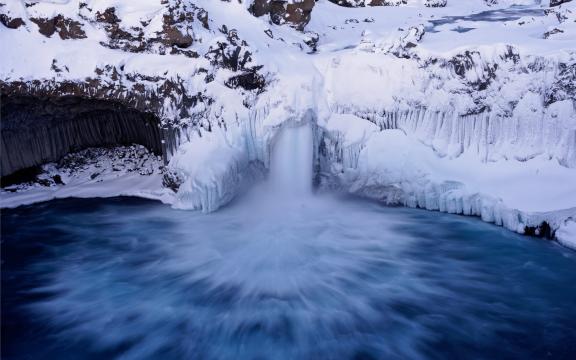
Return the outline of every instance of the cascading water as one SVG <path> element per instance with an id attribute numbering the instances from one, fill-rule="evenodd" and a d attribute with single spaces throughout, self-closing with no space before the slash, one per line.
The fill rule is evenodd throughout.
<path id="1" fill-rule="evenodd" d="M 270 181 L 272 190 L 279 195 L 300 196 L 305 196 L 311 194 L 312 190 L 313 164 L 314 151 L 313 130 L 310 123 L 291 127 L 287 127 L 281 130 L 272 150 L 270 169 Z"/>
<path id="2" fill-rule="evenodd" d="M 271 149 L 269 182 L 215 213 L 203 214 L 174 210 L 153 202 L 130 199 L 71 199 L 2 211 L 2 351 L 5 358 L 159 359 L 390 359 L 489 358 L 498 353 L 503 358 L 574 358 L 576 331 L 576 289 L 571 285 L 576 268 L 575 255 L 548 242 L 532 240 L 473 219 L 411 209 L 385 208 L 376 203 L 326 195 L 312 196 L 314 128 L 309 120 L 305 124 L 281 129 Z"/>

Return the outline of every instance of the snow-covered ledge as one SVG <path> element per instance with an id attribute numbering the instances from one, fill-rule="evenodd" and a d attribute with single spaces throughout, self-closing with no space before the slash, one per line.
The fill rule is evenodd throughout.
<path id="1" fill-rule="evenodd" d="M 351 115 L 334 114 L 323 124 L 326 131 L 323 146 L 325 171 L 333 177 L 327 181 L 332 187 L 336 181 L 339 186 L 354 194 L 379 200 L 391 205 L 400 205 L 457 214 L 479 216 L 482 220 L 502 226 L 518 233 L 557 238 L 562 244 L 576 249 L 574 223 L 571 219 L 576 219 L 576 169 L 567 167 L 543 154 L 524 161 L 503 158 L 495 161 L 486 161 L 472 151 L 453 157 L 440 154 L 432 147 L 421 142 L 417 137 L 398 129 L 381 130 L 370 121 Z"/>

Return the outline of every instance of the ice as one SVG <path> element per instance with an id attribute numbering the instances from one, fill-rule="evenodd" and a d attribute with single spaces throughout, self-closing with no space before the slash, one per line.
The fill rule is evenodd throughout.
<path id="1" fill-rule="evenodd" d="M 27 24 L 16 30 L 0 27 L 0 42 L 11 50 L 2 55 L 0 79 L 3 83 L 22 82 L 30 92 L 49 93 L 63 84 L 94 79 L 96 69 L 114 69 L 97 77 L 111 92 L 102 96 L 124 100 L 136 87 L 163 101 L 155 113 L 165 127 L 167 170 L 183 175 L 180 189 L 167 200 L 179 208 L 214 211 L 235 198 L 253 177 L 253 168 L 269 171 L 279 184 L 300 184 L 295 179 L 330 179 L 326 183 L 360 194 L 403 205 L 473 215 L 516 231 L 548 221 L 560 235 L 576 206 L 576 108 L 573 82 L 576 65 L 575 1 L 548 10 L 545 2 L 518 0 L 484 1 L 448 1 L 446 7 L 428 8 L 423 1 L 409 1 L 407 6 L 344 8 L 325 0 L 317 1 L 305 33 L 253 17 L 247 10 L 250 2 L 193 1 L 209 13 L 208 29 L 193 23 L 195 57 L 160 52 L 157 48 L 133 53 L 101 46 L 107 36 L 101 25 L 93 20 L 96 13 L 114 5 L 123 29 L 148 23 L 142 36 L 154 39 L 166 12 L 166 5 L 152 0 L 129 4 L 116 0 L 86 1 L 91 13 L 79 9 L 79 1 L 43 1 L 27 8 L 21 1 L 9 1 L 1 13 L 23 18 Z M 223 42 L 231 31 L 236 33 L 267 83 L 262 92 L 230 88 L 225 81 L 239 73 L 213 64 L 205 55 L 209 48 Z M 59 13 L 82 23 L 87 38 L 68 40 L 40 35 L 30 17 L 49 17 Z M 30 202 L 34 196 L 17 193 L 1 206 Z M 289 164 L 303 153 L 311 155 L 314 167 Z M 123 190 L 110 185 L 110 194 L 134 193 L 126 183 Z M 292 144 L 293 152 L 276 150 L 287 147 L 292 133 L 302 132 Z M 156 179 L 157 193 L 166 191 Z M 308 123 L 312 132 L 296 126 Z M 314 46 L 303 41 L 318 37 Z M 173 92 L 168 84 L 177 84 Z M 97 185 L 106 190 L 105 182 Z"/>
<path id="2" fill-rule="evenodd" d="M 480 216 L 485 221 L 492 222 L 523 234 L 526 227 L 538 226 L 545 221 L 556 229 L 564 218 L 575 215 L 576 171 L 551 162 L 541 156 L 527 161 L 509 160 L 486 162 L 473 155 L 463 156 L 453 159 L 442 157 L 431 148 L 398 130 L 385 130 L 371 136 L 360 154 L 357 168 L 345 170 L 340 176 L 342 182 L 354 193 L 378 199 L 389 203 L 459 214 Z"/>
<path id="3" fill-rule="evenodd" d="M 247 155 L 240 145 L 228 142 L 225 133 L 221 132 L 214 133 L 196 133 L 191 135 L 190 141 L 183 143 L 170 161 L 170 168 L 179 173 L 185 180 L 176 193 L 176 200 L 173 206 L 177 208 L 200 210 L 207 212 L 214 211 L 234 198 L 242 181 L 248 162 Z"/>

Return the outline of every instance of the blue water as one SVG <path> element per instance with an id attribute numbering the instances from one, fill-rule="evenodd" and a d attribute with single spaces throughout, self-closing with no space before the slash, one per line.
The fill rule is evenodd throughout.
<path id="1" fill-rule="evenodd" d="M 411 209 L 383 207 L 374 203 L 345 198 L 314 198 L 301 202 L 258 205 L 244 200 L 209 215 L 173 210 L 156 202 L 127 198 L 79 200 L 67 199 L 2 211 L 2 359 L 576 359 L 576 253 L 548 241 L 521 236 L 474 219 Z"/>

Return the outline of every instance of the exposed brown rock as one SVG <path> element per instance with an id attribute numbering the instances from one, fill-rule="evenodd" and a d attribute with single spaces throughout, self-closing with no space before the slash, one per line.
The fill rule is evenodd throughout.
<path id="1" fill-rule="evenodd" d="M 56 31 L 62 40 L 69 39 L 78 39 L 87 38 L 80 22 L 59 15 L 51 19 L 45 18 L 30 18 L 31 21 L 38 25 L 40 33 L 50 38 Z"/>
<path id="2" fill-rule="evenodd" d="M 427 7 L 445 7 L 447 4 L 447 0 L 425 0 L 424 5 Z"/>
<path id="3" fill-rule="evenodd" d="M 116 24 L 120 22 L 121 20 L 116 16 L 115 12 L 115 8 L 111 7 L 112 8 L 108 8 L 102 13 L 98 12 L 96 13 L 96 17 L 97 21 L 110 24 Z"/>
<path id="4" fill-rule="evenodd" d="M 267 15 L 270 13 L 270 0 L 254 0 L 254 1 L 250 6 L 249 10 L 254 16 L 258 17 L 262 16 Z"/>
<path id="5" fill-rule="evenodd" d="M 177 26 L 173 25 L 173 19 L 168 16 L 170 15 L 164 15 L 164 20 L 163 31 L 159 34 L 162 43 L 166 46 L 176 46 L 180 48 L 186 48 L 192 45 L 193 41 L 192 35 L 190 35 L 188 31 L 185 32 L 178 28 Z"/>
<path id="6" fill-rule="evenodd" d="M 84 18 L 89 21 L 95 21 L 101 23 L 110 40 L 100 43 L 104 46 L 130 52 L 154 52 L 162 55 L 169 54 L 180 54 L 195 58 L 200 55 L 189 48 L 195 41 L 194 29 L 196 24 L 209 30 L 209 22 L 208 13 L 203 9 L 191 3 L 180 0 L 162 0 L 161 2 L 166 8 L 163 18 L 162 30 L 157 32 L 152 36 L 145 36 L 146 28 L 150 22 L 142 21 L 141 26 L 131 27 L 125 27 L 118 16 L 115 8 L 111 7 L 102 12 L 97 12 L 94 16 L 91 9 L 84 7 Z"/>
<path id="7" fill-rule="evenodd" d="M 12 29 L 16 29 L 25 24 L 23 20 L 20 18 L 10 18 L 8 15 L 4 14 L 0 14 L 0 23 L 1 23 L 8 28 Z"/>
<path id="8" fill-rule="evenodd" d="M 300 2 L 289 3 L 287 0 L 255 0 L 252 4 L 249 9 L 252 14 L 256 16 L 260 16 L 269 15 L 271 22 L 278 25 L 287 24 L 299 30 L 303 30 L 306 25 L 310 20 L 312 10 L 315 4 L 315 0 L 300 0 Z"/>

